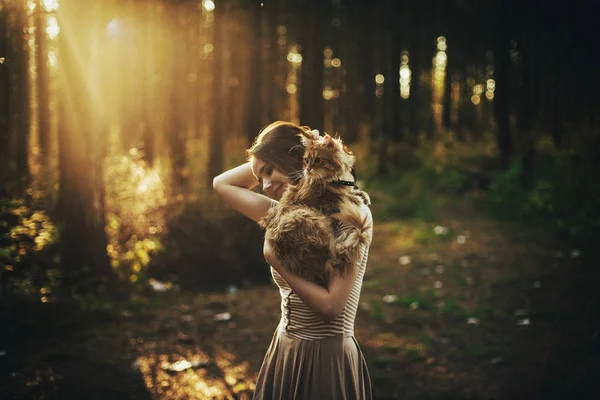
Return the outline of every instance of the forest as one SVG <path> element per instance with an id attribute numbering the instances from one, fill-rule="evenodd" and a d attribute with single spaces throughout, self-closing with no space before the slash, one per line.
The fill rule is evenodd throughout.
<path id="1" fill-rule="evenodd" d="M 550 2 L 533 0 L 0 0 L 0 399 L 250 399 L 256 375 L 280 315 L 279 294 L 262 253 L 264 234 L 258 225 L 227 207 L 211 188 L 214 176 L 246 161 L 245 151 L 263 127 L 276 120 L 290 121 L 339 136 L 357 157 L 357 184 L 371 195 L 375 233 L 356 321 L 356 335 L 370 368 L 374 399 L 591 399 L 600 397 L 600 299 L 596 285 L 600 276 L 597 255 L 600 225 L 600 46 L 598 22 L 600 3 L 593 0 Z"/>

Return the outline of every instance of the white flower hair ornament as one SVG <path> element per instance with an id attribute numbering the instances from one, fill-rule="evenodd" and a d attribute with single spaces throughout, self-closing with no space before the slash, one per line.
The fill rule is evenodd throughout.
<path id="1" fill-rule="evenodd" d="M 311 129 L 313 130 L 306 129 L 300 134 L 299 135 L 301 139 L 302 144 L 305 146 L 307 145 L 309 140 L 312 141 L 319 141 L 324 139 L 320 134 L 318 130 L 316 129 Z"/>

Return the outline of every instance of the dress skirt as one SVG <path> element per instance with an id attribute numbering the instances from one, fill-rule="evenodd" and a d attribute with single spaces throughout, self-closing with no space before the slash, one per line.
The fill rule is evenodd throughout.
<path id="1" fill-rule="evenodd" d="M 262 364 L 257 381 L 253 400 L 372 400 L 372 394 L 370 378 L 365 360 L 361 350 L 355 338 L 351 336 L 334 336 L 323 339 L 313 340 L 304 340 L 291 337 L 282 330 L 277 329 Z"/>

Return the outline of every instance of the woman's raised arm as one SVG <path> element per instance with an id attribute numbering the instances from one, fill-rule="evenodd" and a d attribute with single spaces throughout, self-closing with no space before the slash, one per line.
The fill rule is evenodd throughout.
<path id="1" fill-rule="evenodd" d="M 239 166 L 224 172 L 213 179 L 213 187 L 216 193 L 224 200 L 227 205 L 251 219 L 257 222 L 265 215 L 270 207 L 276 202 L 268 197 L 250 190 L 258 184 L 258 182 L 252 171 L 250 161 Z"/>

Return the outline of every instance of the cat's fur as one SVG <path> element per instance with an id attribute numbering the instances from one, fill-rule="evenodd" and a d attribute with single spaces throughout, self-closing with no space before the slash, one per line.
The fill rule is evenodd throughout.
<path id="1" fill-rule="evenodd" d="M 359 245 L 368 241 L 369 221 L 359 212 L 362 204 L 371 205 L 367 193 L 355 187 L 336 184 L 344 175 L 352 170 L 355 159 L 339 138 L 333 138 L 326 134 L 323 138 L 315 131 L 307 131 L 301 138 L 306 148 L 304 155 L 304 173 L 298 184 L 289 184 L 278 205 L 270 209 L 268 213 L 260 222 L 261 227 L 266 229 L 265 238 L 273 240 L 275 253 L 282 264 L 292 272 L 309 280 L 326 286 L 332 274 L 336 270 L 342 274 L 352 270 L 359 252 Z"/>

